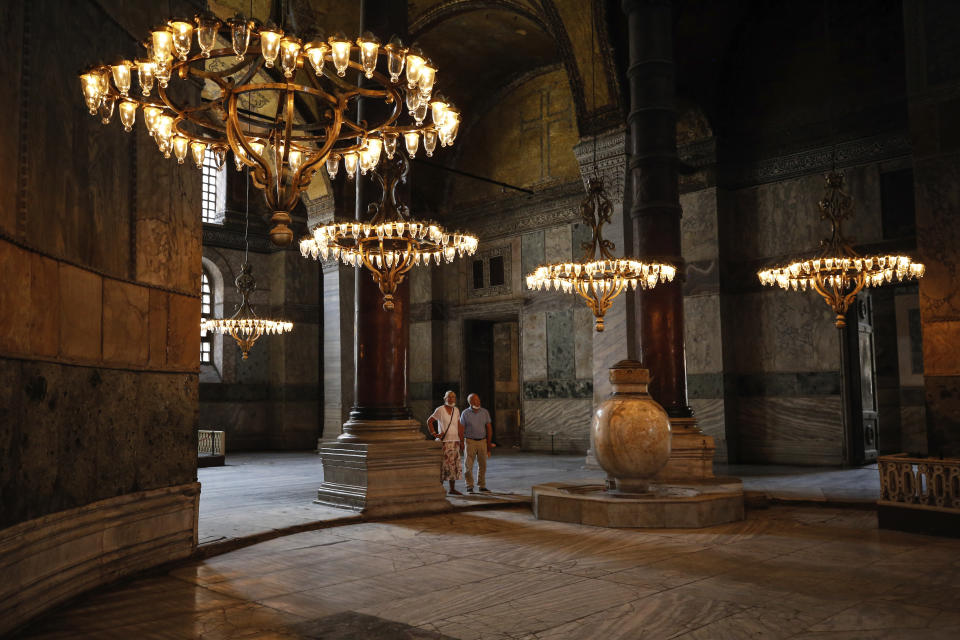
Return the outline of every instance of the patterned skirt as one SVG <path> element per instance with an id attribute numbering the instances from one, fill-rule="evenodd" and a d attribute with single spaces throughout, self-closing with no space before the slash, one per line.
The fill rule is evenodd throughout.
<path id="1" fill-rule="evenodd" d="M 461 479 L 463 474 L 460 453 L 459 442 L 454 441 L 452 442 L 443 442 L 443 453 L 441 469 L 441 482 L 445 482 L 451 480 Z"/>

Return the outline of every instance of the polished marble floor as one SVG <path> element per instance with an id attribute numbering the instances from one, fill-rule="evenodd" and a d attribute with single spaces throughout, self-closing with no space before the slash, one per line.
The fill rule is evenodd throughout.
<path id="1" fill-rule="evenodd" d="M 201 483 L 199 538 L 202 545 L 226 542 L 271 531 L 280 531 L 314 522 L 334 522 L 355 517 L 351 512 L 312 504 L 317 488 L 322 481 L 322 466 L 318 456 L 311 452 L 262 452 L 229 454 L 226 466 L 198 469 L 198 476 Z M 879 478 L 875 464 L 862 468 L 848 469 L 755 465 L 717 466 L 716 473 L 742 477 L 745 491 L 774 499 L 811 501 L 872 502 L 879 498 Z M 496 494 L 492 496 L 478 495 L 452 499 L 452 503 L 461 508 L 492 501 L 528 502 L 532 485 L 545 482 L 601 483 L 604 476 L 601 470 L 584 468 L 584 457 L 579 455 L 557 455 L 521 452 L 508 449 L 495 452 L 488 464 L 488 485 Z"/>
<path id="2" fill-rule="evenodd" d="M 387 638 L 540 639 L 794 639 L 954 639 L 960 637 L 960 540 L 877 530 L 874 512 L 811 506 L 781 506 L 749 511 L 746 521 L 702 530 L 614 530 L 535 520 L 527 508 L 521 507 L 348 525 L 283 537 L 99 592 L 45 617 L 22 636 L 30 639 L 75 638 L 169 639 L 184 638 L 311 638 L 350 639 Z"/>

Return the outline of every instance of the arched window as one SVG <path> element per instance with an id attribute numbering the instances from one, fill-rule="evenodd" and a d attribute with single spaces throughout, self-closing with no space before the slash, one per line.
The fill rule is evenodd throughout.
<path id="1" fill-rule="evenodd" d="M 203 270 L 201 280 L 201 321 L 208 319 L 212 316 L 213 308 L 213 295 L 210 280 L 206 271 Z M 212 332 L 201 329 L 200 356 L 200 360 L 201 364 L 212 364 L 212 355 L 213 337 Z"/>
<path id="2" fill-rule="evenodd" d="M 226 166 L 218 169 L 214 153 L 208 149 L 205 153 L 202 171 L 202 206 L 201 217 L 203 223 L 223 224 L 225 216 L 226 196 Z"/>

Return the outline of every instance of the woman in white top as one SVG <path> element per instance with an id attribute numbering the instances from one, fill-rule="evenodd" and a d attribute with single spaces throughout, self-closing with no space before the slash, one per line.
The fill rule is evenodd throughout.
<path id="1" fill-rule="evenodd" d="M 436 408 L 433 414 L 427 419 L 427 427 L 432 436 L 438 441 L 442 441 L 443 453 L 441 469 L 441 483 L 449 480 L 449 495 L 463 495 L 455 487 L 455 480 L 462 478 L 461 456 L 463 452 L 463 434 L 464 428 L 459 422 L 460 413 L 456 406 L 456 394 L 452 391 L 447 391 L 444 395 L 444 404 Z"/>

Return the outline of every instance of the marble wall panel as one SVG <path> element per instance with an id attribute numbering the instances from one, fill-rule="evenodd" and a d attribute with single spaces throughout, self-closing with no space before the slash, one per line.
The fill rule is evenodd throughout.
<path id="1" fill-rule="evenodd" d="M 920 283 L 920 305 L 926 332 L 928 323 L 936 321 L 960 319 L 960 287 L 956 286 L 960 278 L 960 226 L 957 222 L 957 213 L 960 209 L 960 193 L 956 186 L 960 183 L 960 153 L 916 161 L 914 169 L 916 196 L 917 241 L 920 257 L 926 266 L 926 272 Z"/>
<path id="2" fill-rule="evenodd" d="M 835 315 L 816 293 L 797 293 L 777 289 L 754 293 L 725 295 L 722 302 L 724 309 L 724 324 L 730 326 L 730 340 L 724 347 L 730 357 L 726 370 L 735 373 L 750 373 L 764 371 L 835 371 L 839 369 L 839 338 L 833 323 Z"/>
<path id="3" fill-rule="evenodd" d="M 149 310 L 149 290 L 143 287 L 106 278 L 103 282 L 103 359 L 107 362 L 126 364 L 143 365 L 147 364 L 149 353 L 148 328 Z"/>
<path id="4" fill-rule="evenodd" d="M 430 302 L 432 299 L 432 269 L 418 269 L 414 268 L 406 275 L 410 280 L 410 300 L 411 304 Z"/>
<path id="5" fill-rule="evenodd" d="M 432 361 L 432 338 L 430 322 L 416 322 L 410 324 L 409 367 L 409 382 L 429 382 L 433 380 Z"/>
<path id="6" fill-rule="evenodd" d="M 59 349 L 59 326 L 60 318 L 59 299 L 59 265 L 55 260 L 33 253 L 30 257 L 30 295 L 28 327 L 30 335 L 30 353 L 38 356 L 55 357 Z M 10 274 L 8 270 L 0 267 L 0 273 Z M 146 336 L 142 336 L 144 344 L 148 346 Z M 145 295 L 149 297 L 149 290 L 142 289 Z M 25 305 L 14 305 L 21 308 Z M 0 309 L 4 306 L 0 301 Z"/>
<path id="7" fill-rule="evenodd" d="M 442 375 L 442 379 L 459 381 L 461 378 L 462 356 L 463 352 L 462 331 L 462 322 L 458 320 L 449 320 L 443 323 L 443 337 L 445 357 Z"/>
<path id="8" fill-rule="evenodd" d="M 690 399 L 690 405 L 694 412 L 698 425 L 704 433 L 714 438 L 716 450 L 714 458 L 715 462 L 727 462 L 726 425 L 725 414 L 726 408 L 724 398 L 710 398 L 708 399 Z"/>
<path id="9" fill-rule="evenodd" d="M 571 379 L 575 377 L 575 344 L 573 326 L 573 313 L 571 309 L 566 311 L 548 312 L 546 316 L 547 362 L 547 378 L 552 379 Z"/>
<path id="10" fill-rule="evenodd" d="M 573 317 L 575 348 L 575 377 L 591 379 L 593 375 L 593 347 L 594 317 L 589 308 L 583 306 L 574 310 Z"/>
<path id="11" fill-rule="evenodd" d="M 4 274 L 4 286 L 0 288 L 0 351 L 13 354 L 23 354 L 29 351 L 29 332 L 26 330 L 30 322 L 31 307 L 23 302 L 23 297 L 31 293 L 31 268 L 30 253 L 0 238 L 0 273 Z"/>
<path id="12" fill-rule="evenodd" d="M 732 430 L 736 432 L 736 437 L 739 463 L 750 463 L 820 465 L 831 466 L 840 464 L 842 433 L 840 396 L 817 396 L 813 397 L 758 397 L 738 399 L 734 412 Z"/>
<path id="13" fill-rule="evenodd" d="M 819 218 L 817 204 L 824 192 L 824 178 L 819 173 L 802 177 L 735 190 L 725 194 L 724 205 L 731 214 L 730 223 L 719 228 L 721 246 L 729 247 L 737 258 L 742 260 L 763 259 L 808 252 L 818 247 L 820 239 L 829 235 L 829 226 Z M 847 191 L 854 199 L 854 217 L 844 225 L 845 234 L 860 243 L 874 242 L 881 239 L 879 167 L 875 164 L 845 169 Z"/>
<path id="14" fill-rule="evenodd" d="M 716 188 L 709 188 L 680 195 L 680 202 L 683 212 L 681 220 L 681 229 L 682 239 L 681 244 L 683 256 L 687 263 L 715 259 L 719 252 L 717 225 L 717 197 Z"/>
<path id="15" fill-rule="evenodd" d="M 927 434 L 928 451 L 930 455 L 953 457 L 960 457 L 960 376 L 937 376 L 925 375 Z"/>
<path id="16" fill-rule="evenodd" d="M 547 379 L 547 336 L 546 313 L 524 313 L 521 319 L 521 340 L 522 374 L 523 380 L 527 381 Z"/>
<path id="17" fill-rule="evenodd" d="M 925 406 L 901 406 L 900 411 L 901 438 L 900 443 L 900 452 L 924 455 L 928 454 Z"/>
<path id="18" fill-rule="evenodd" d="M 723 363 L 720 305 L 720 295 L 684 297 L 684 336 L 687 373 L 691 374 L 722 371 Z"/>
<path id="19" fill-rule="evenodd" d="M 593 377 L 594 401 L 595 405 L 603 401 L 613 391 L 609 382 L 609 368 L 619 361 L 628 357 L 630 336 L 634 330 L 634 326 L 629 326 L 627 320 L 627 306 L 632 303 L 633 293 L 629 292 L 619 295 L 605 315 L 605 330 L 601 332 L 592 331 L 593 351 Z"/>
<path id="20" fill-rule="evenodd" d="M 523 445 L 525 449 L 538 450 L 551 450 L 551 432 L 556 432 L 552 438 L 554 448 L 559 451 L 568 451 L 585 452 L 589 445 L 589 434 L 592 418 L 592 403 L 590 399 L 559 399 L 531 400 L 523 401 L 524 420 Z"/>
<path id="21" fill-rule="evenodd" d="M 566 225 L 549 228 L 544 231 L 544 259 L 546 263 L 566 262 L 571 260 L 572 256 L 572 241 L 570 227 Z"/>
<path id="22" fill-rule="evenodd" d="M 579 222 L 571 225 L 571 259 L 578 260 L 585 256 L 587 251 L 592 249 L 592 243 L 593 231 L 591 227 L 584 223 Z"/>
<path id="23" fill-rule="evenodd" d="M 59 267 L 60 315 L 60 351 L 61 357 L 78 360 L 99 360 L 101 356 L 102 322 L 102 277 L 96 274 L 61 262 Z M 199 326 L 199 314 L 196 325 Z"/>
<path id="24" fill-rule="evenodd" d="M 521 238 L 521 258 L 522 274 L 525 276 L 535 270 L 537 266 L 545 263 L 545 235 L 543 230 L 524 234 Z"/>

